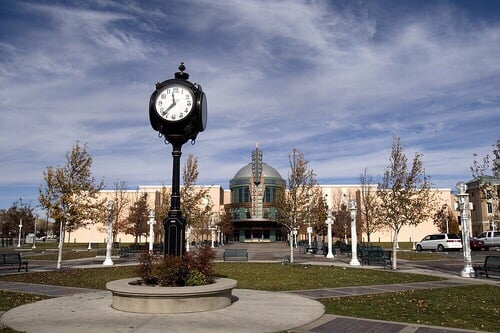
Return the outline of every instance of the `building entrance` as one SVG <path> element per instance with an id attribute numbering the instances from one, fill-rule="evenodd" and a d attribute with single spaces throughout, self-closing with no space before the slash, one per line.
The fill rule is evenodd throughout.
<path id="1" fill-rule="evenodd" d="M 234 228 L 233 239 L 234 242 L 259 243 L 266 243 L 280 241 L 282 240 L 280 227 L 268 226 L 263 227 L 261 226 L 241 226 L 238 228 Z"/>

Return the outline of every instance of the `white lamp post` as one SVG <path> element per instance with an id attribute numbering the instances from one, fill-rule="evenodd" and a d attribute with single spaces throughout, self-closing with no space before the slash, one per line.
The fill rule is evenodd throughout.
<path id="1" fill-rule="evenodd" d="M 91 240 L 92 234 L 93 222 L 90 222 L 89 227 L 89 239 L 88 248 L 86 249 L 90 250 L 92 249 Z"/>
<path id="2" fill-rule="evenodd" d="M 216 228 L 217 236 L 217 240 L 218 246 L 221 246 L 221 231 L 219 225 L 217 225 Z"/>
<path id="3" fill-rule="evenodd" d="M 188 225 L 185 230 L 186 243 L 185 248 L 186 246 L 186 252 L 189 252 L 190 250 L 190 241 L 191 231 L 191 227 Z"/>
<path id="4" fill-rule="evenodd" d="M 468 210 L 469 206 L 468 199 L 468 194 L 466 194 L 467 186 L 464 182 L 460 182 L 455 185 L 458 191 L 458 208 L 460 211 L 461 216 L 462 236 L 462 240 L 464 260 L 464 267 L 461 273 L 461 277 L 474 277 L 475 273 L 472 265 L 471 252 L 469 240 L 468 221 Z"/>
<path id="5" fill-rule="evenodd" d="M 114 265 L 114 263 L 111 258 L 112 252 L 112 240 L 113 236 L 112 225 L 113 220 L 114 202 L 113 200 L 109 200 L 108 203 L 107 207 L 108 211 L 108 224 L 107 237 L 106 256 L 105 260 L 102 264 L 106 266 L 110 266 Z"/>
<path id="6" fill-rule="evenodd" d="M 22 219 L 20 219 L 19 229 L 18 244 L 17 246 L 18 248 L 21 247 L 21 234 L 23 225 L 22 224 Z"/>
<path id="7" fill-rule="evenodd" d="M 334 256 L 332 250 L 332 226 L 335 220 L 335 219 L 332 215 L 330 209 L 328 209 L 326 224 L 327 224 L 327 234 L 328 248 L 328 252 L 326 256 L 326 258 L 334 258 Z"/>
<path id="8" fill-rule="evenodd" d="M 32 249 L 36 249 L 36 224 L 37 216 L 35 216 L 34 223 L 34 233 L 33 242 Z"/>
<path id="9" fill-rule="evenodd" d="M 310 248 L 312 245 L 312 228 L 309 222 L 309 226 L 307 227 L 308 239 L 308 244 Z"/>
<path id="10" fill-rule="evenodd" d="M 297 248 L 297 239 L 298 229 L 294 227 L 293 230 L 293 243 L 295 248 Z"/>
<path id="11" fill-rule="evenodd" d="M 215 220 L 214 216 L 211 216 L 211 222 L 209 228 L 209 229 L 211 232 L 211 248 L 214 248 L 215 237 L 215 233 L 217 229 L 215 225 Z"/>
<path id="12" fill-rule="evenodd" d="M 360 263 L 357 257 L 357 243 L 356 222 L 356 213 L 357 205 L 355 200 L 350 200 L 349 203 L 349 207 L 351 218 L 351 253 L 352 257 L 350 263 L 350 265 L 354 266 L 358 266 L 361 264 Z"/>
<path id="13" fill-rule="evenodd" d="M 154 233 L 154 225 L 156 224 L 155 219 L 155 212 L 154 210 L 150 210 L 148 218 L 149 232 L 149 252 L 152 253 L 153 253 Z"/>

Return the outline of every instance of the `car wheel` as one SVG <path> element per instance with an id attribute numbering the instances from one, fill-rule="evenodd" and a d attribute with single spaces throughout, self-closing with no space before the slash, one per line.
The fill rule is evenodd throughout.
<path id="1" fill-rule="evenodd" d="M 439 252 L 443 252 L 444 250 L 444 249 L 443 245 L 439 244 L 441 245 L 438 245 L 437 250 Z"/>
<path id="2" fill-rule="evenodd" d="M 489 247 L 484 247 L 484 248 L 487 252 L 489 249 Z"/>
<path id="3" fill-rule="evenodd" d="M 418 252 L 422 252 L 422 250 L 423 250 L 421 245 L 417 245 L 416 249 Z"/>

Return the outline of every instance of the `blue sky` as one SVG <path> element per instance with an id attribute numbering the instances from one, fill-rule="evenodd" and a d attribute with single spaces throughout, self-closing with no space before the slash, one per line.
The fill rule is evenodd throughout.
<path id="1" fill-rule="evenodd" d="M 131 189 L 140 185 L 171 184 L 171 146 L 165 145 L 149 125 L 148 102 L 156 82 L 172 78 L 181 60 L 185 62 L 191 81 L 202 85 L 208 100 L 208 126 L 194 145 L 183 146 L 183 158 L 191 153 L 199 158 L 199 185 L 221 184 L 226 189 L 230 178 L 248 161 L 257 141 L 266 161 L 287 178 L 288 156 L 295 147 L 305 155 L 321 184 L 359 184 L 359 175 L 365 168 L 375 177 L 382 175 L 388 164 L 393 135 L 400 136 L 410 160 L 415 152 L 422 153 L 425 169 L 436 187 L 454 188 L 456 182 L 469 179 L 474 152 L 482 156 L 490 152 L 500 133 L 500 1 L 251 1 L 247 0 L 125 1 L 18 1 L 0 0 L 0 208 L 7 208 L 19 198 L 37 205 L 37 190 L 47 166 L 64 166 L 65 155 L 76 141 L 86 142 L 94 160 L 93 175 L 111 186 L 118 180 L 126 181 Z"/>

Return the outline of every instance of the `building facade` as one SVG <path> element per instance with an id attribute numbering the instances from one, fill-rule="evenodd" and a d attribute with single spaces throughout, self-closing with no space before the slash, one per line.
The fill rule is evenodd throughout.
<path id="1" fill-rule="evenodd" d="M 286 189 L 286 182 L 277 170 L 263 161 L 262 151 L 257 147 L 251 152 L 251 161 L 236 172 L 234 176 L 229 181 L 229 189 L 224 189 L 219 185 L 203 186 L 208 192 L 208 197 L 212 204 L 212 210 L 210 220 L 212 224 L 220 223 L 222 214 L 229 214 L 233 229 L 232 233 L 224 235 L 225 240 L 231 242 L 248 242 L 252 243 L 261 242 L 265 243 L 287 241 L 288 237 L 286 230 L 280 224 L 275 221 L 277 212 L 273 204 L 279 189 Z M 496 206 L 492 199 L 484 199 L 480 193 L 481 185 L 473 181 L 468 184 L 468 191 L 475 208 L 471 213 L 471 237 L 485 230 L 490 230 L 492 217 Z M 361 185 L 357 184 L 347 185 L 335 184 L 333 185 L 319 185 L 328 205 L 333 211 L 337 210 L 346 199 L 353 199 L 357 201 L 360 208 L 360 199 Z M 78 243 L 93 242 L 106 242 L 106 234 L 105 221 L 88 225 L 72 232 L 69 241 Z M 404 242 L 419 242 L 425 235 L 439 232 L 431 219 L 421 222 L 416 226 L 403 227 L 399 234 L 398 240 Z M 135 190 L 128 190 L 123 192 L 128 198 L 128 206 L 132 205 L 142 194 L 147 194 L 148 208 L 153 209 L 158 206 L 158 202 L 163 186 L 140 186 Z M 436 211 L 440 209 L 443 204 L 453 207 L 456 200 L 450 189 L 434 189 L 438 199 L 436 203 Z M 380 230 L 370 234 L 371 242 L 390 242 L 394 238 L 390 230 Z M 121 233 L 115 236 L 115 240 L 121 242 L 131 242 L 135 240 L 133 236 Z M 109 199 L 113 199 L 115 192 L 111 190 L 103 190 L 100 196 Z M 125 206 L 119 219 L 126 219 L 130 208 Z M 309 238 L 302 228 L 297 238 L 301 240 Z M 500 179 L 489 180 L 494 181 L 497 197 L 500 186 Z M 360 241 L 367 241 L 367 234 L 361 234 Z M 156 221 L 156 228 L 161 228 L 162 221 Z M 143 237 L 141 241 L 146 242 L 147 238 Z M 190 242 L 196 240 L 191 236 Z"/>
<path id="2" fill-rule="evenodd" d="M 471 227 L 473 236 L 477 236 L 484 231 L 493 230 L 498 230 L 499 228 L 498 222 L 500 213 L 498 210 L 500 193 L 500 178 L 489 176 L 482 176 L 467 183 L 467 192 L 469 195 L 469 201 L 473 204 L 473 208 L 470 212 L 471 216 Z"/>
<path id="3" fill-rule="evenodd" d="M 230 194 L 230 201 L 225 204 L 225 209 L 230 212 L 233 229 L 232 241 L 239 242 L 274 242 L 283 240 L 281 225 L 276 222 L 277 212 L 274 204 L 278 191 L 286 189 L 286 183 L 277 170 L 262 161 L 262 153 L 257 146 L 252 153 L 252 159 L 250 163 L 239 170 L 229 182 Z"/>

